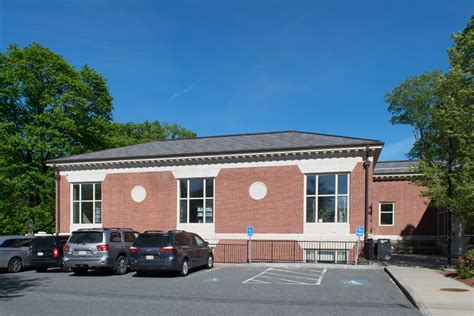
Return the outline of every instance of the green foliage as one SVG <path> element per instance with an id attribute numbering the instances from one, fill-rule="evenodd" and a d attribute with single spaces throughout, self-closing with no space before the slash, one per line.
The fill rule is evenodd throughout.
<path id="1" fill-rule="evenodd" d="M 425 193 L 439 208 L 448 208 L 467 222 L 471 224 L 474 220 L 474 168 L 473 164 L 474 152 L 474 78 L 473 74 L 474 66 L 474 17 L 472 17 L 467 26 L 462 32 L 453 35 L 454 47 L 448 49 L 450 69 L 446 75 L 437 71 L 410 78 L 388 94 L 386 99 L 389 104 L 389 111 L 393 114 L 392 123 L 409 125 L 413 128 L 416 139 L 414 146 L 410 152 L 408 157 L 420 159 L 420 171 L 424 174 L 421 182 L 427 189 Z M 451 159 L 451 173 L 448 167 Z"/>
<path id="2" fill-rule="evenodd" d="M 46 167 L 45 162 L 50 159 L 159 139 L 194 137 L 194 133 L 179 126 L 154 122 L 120 124 L 112 121 L 112 98 L 108 90 L 105 78 L 86 65 L 77 70 L 66 62 L 62 57 L 38 44 L 33 44 L 22 49 L 14 45 L 10 46 L 5 53 L 0 53 L 0 234 L 25 234 L 28 230 L 28 220 L 34 220 L 35 231 L 42 230 L 54 233 L 54 182 L 54 171 Z"/>
<path id="3" fill-rule="evenodd" d="M 142 123 L 114 123 L 110 126 L 109 133 L 105 136 L 110 148 L 130 145 L 139 143 L 143 143 L 158 140 L 185 138 L 194 138 L 196 134 L 175 124 L 161 123 L 157 121 L 150 122 L 146 121 Z"/>
<path id="4" fill-rule="evenodd" d="M 104 148 L 107 143 L 99 136 L 106 133 L 111 120 L 112 100 L 102 76 L 87 66 L 77 70 L 68 64 L 63 58 L 38 44 L 33 44 L 23 49 L 11 44 L 5 54 L 0 54 L 0 233 L 26 233 L 28 219 L 34 219 L 36 229 L 52 231 L 54 224 L 54 178 L 53 171 L 47 168 L 44 162 L 52 158 Z"/>
<path id="5" fill-rule="evenodd" d="M 474 249 L 471 249 L 467 251 L 465 255 L 460 257 L 457 263 L 456 268 L 456 269 L 458 273 L 461 278 L 466 279 L 473 278 L 474 276 Z"/>
<path id="6" fill-rule="evenodd" d="M 408 154 L 409 158 L 419 158 L 433 152 L 431 145 L 431 116 L 434 109 L 440 105 L 440 98 L 438 92 L 439 86 L 444 76 L 441 71 L 435 71 L 431 72 L 427 72 L 418 76 L 410 77 L 385 96 L 385 101 L 389 104 L 388 111 L 392 114 L 391 123 L 396 124 L 411 125 L 415 140 L 415 144 Z"/>

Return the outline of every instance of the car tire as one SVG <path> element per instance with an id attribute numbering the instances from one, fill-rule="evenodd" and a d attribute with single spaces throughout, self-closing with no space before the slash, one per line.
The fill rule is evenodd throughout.
<path id="1" fill-rule="evenodd" d="M 189 273 L 189 260 L 187 259 L 183 259 L 179 273 L 180 276 L 187 276 Z"/>
<path id="2" fill-rule="evenodd" d="M 47 270 L 47 268 L 42 267 L 40 268 L 35 268 L 36 272 L 43 273 L 41 272 L 46 272 Z"/>
<path id="3" fill-rule="evenodd" d="M 136 271 L 136 275 L 139 277 L 144 277 L 148 275 L 148 273 L 144 271 Z"/>
<path id="4" fill-rule="evenodd" d="M 23 267 L 22 260 L 18 257 L 14 257 L 9 260 L 7 268 L 8 272 L 13 273 L 17 273 L 21 271 Z"/>
<path id="5" fill-rule="evenodd" d="M 213 268 L 214 264 L 214 262 L 213 255 L 211 254 L 209 254 L 205 268 L 206 267 L 208 269 L 209 269 Z"/>
<path id="6" fill-rule="evenodd" d="M 72 268 L 72 270 L 74 274 L 74 275 L 79 276 L 83 276 L 87 274 L 88 270 L 87 268 Z"/>
<path id="7" fill-rule="evenodd" d="M 119 256 L 117 259 L 114 271 L 116 275 L 123 275 L 127 273 L 127 269 L 128 269 L 127 265 L 127 261 L 126 257 L 122 256 Z"/>

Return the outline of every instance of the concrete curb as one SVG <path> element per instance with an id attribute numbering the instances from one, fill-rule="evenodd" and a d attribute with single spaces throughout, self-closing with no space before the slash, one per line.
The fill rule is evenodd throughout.
<path id="1" fill-rule="evenodd" d="M 339 269 L 362 270 L 382 270 L 384 267 L 376 264 L 370 265 L 360 265 L 338 264 L 333 264 L 311 263 L 243 263 L 239 264 L 231 263 L 215 263 L 216 266 L 227 267 L 239 267 L 244 268 L 265 267 L 296 268 L 316 268 Z"/>
<path id="2" fill-rule="evenodd" d="M 408 286 L 401 278 L 397 278 L 393 272 L 392 271 L 391 272 L 389 267 L 385 267 L 384 270 L 390 277 L 400 289 L 411 303 L 420 311 L 422 315 L 428 316 L 432 316 L 425 304 L 417 297 L 415 291 Z"/>

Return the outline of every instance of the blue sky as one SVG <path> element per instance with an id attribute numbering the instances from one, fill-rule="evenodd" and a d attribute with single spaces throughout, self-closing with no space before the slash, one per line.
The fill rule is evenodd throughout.
<path id="1" fill-rule="evenodd" d="M 114 119 L 120 122 L 154 120 L 176 123 L 194 131 L 200 136 L 283 130 L 301 130 L 383 140 L 386 144 L 381 159 L 404 159 L 413 141 L 410 127 L 391 126 L 384 95 L 409 76 L 436 69 L 448 70 L 446 49 L 452 45 L 450 35 L 463 29 L 474 10 L 473 0 L 405 0 L 345 1 L 331 0 L 295 1 L 116 1 L 48 1 L 0 0 L 0 51 L 4 52 L 11 42 L 23 46 L 38 42 L 58 53 L 78 68 L 87 63 L 106 77 L 114 100 Z"/>

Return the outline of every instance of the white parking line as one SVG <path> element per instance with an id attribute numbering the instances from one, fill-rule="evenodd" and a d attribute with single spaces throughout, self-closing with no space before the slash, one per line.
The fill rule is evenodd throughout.
<path id="1" fill-rule="evenodd" d="M 296 271 L 281 269 L 273 269 L 273 271 L 279 271 L 291 273 L 305 275 L 309 275 L 313 276 L 316 274 L 312 273 L 296 272 Z M 316 272 L 322 273 L 322 271 L 313 271 Z M 310 271 L 312 271 L 311 269 Z"/>
<path id="2" fill-rule="evenodd" d="M 300 270 L 280 269 L 271 267 L 244 281 L 242 284 L 265 284 L 272 285 L 270 284 L 291 285 L 320 285 L 324 276 L 328 269 L 317 270 Z M 309 273 L 311 271 L 314 273 Z M 261 280 L 264 279 L 265 281 Z"/>
<path id="3" fill-rule="evenodd" d="M 198 271 L 193 273 L 187 274 L 189 275 L 185 278 L 180 278 L 176 280 L 178 282 L 182 280 L 184 280 L 197 276 L 211 272 L 217 271 L 218 270 L 222 268 L 220 267 L 216 267 L 218 268 L 214 268 L 206 270 Z"/>
<path id="4" fill-rule="evenodd" d="M 242 284 L 244 284 L 248 282 L 253 280 L 255 278 L 259 277 L 259 276 L 264 274 L 264 273 L 273 269 L 274 268 L 268 268 L 268 269 L 260 273 L 255 276 L 248 279 L 242 282 Z"/>
<path id="5" fill-rule="evenodd" d="M 316 281 L 320 279 L 318 278 L 311 278 L 299 276 L 292 275 L 288 275 L 282 274 L 272 272 L 268 272 L 265 274 L 268 274 L 282 276 L 294 278 L 298 278 L 307 280 L 311 280 Z"/>

